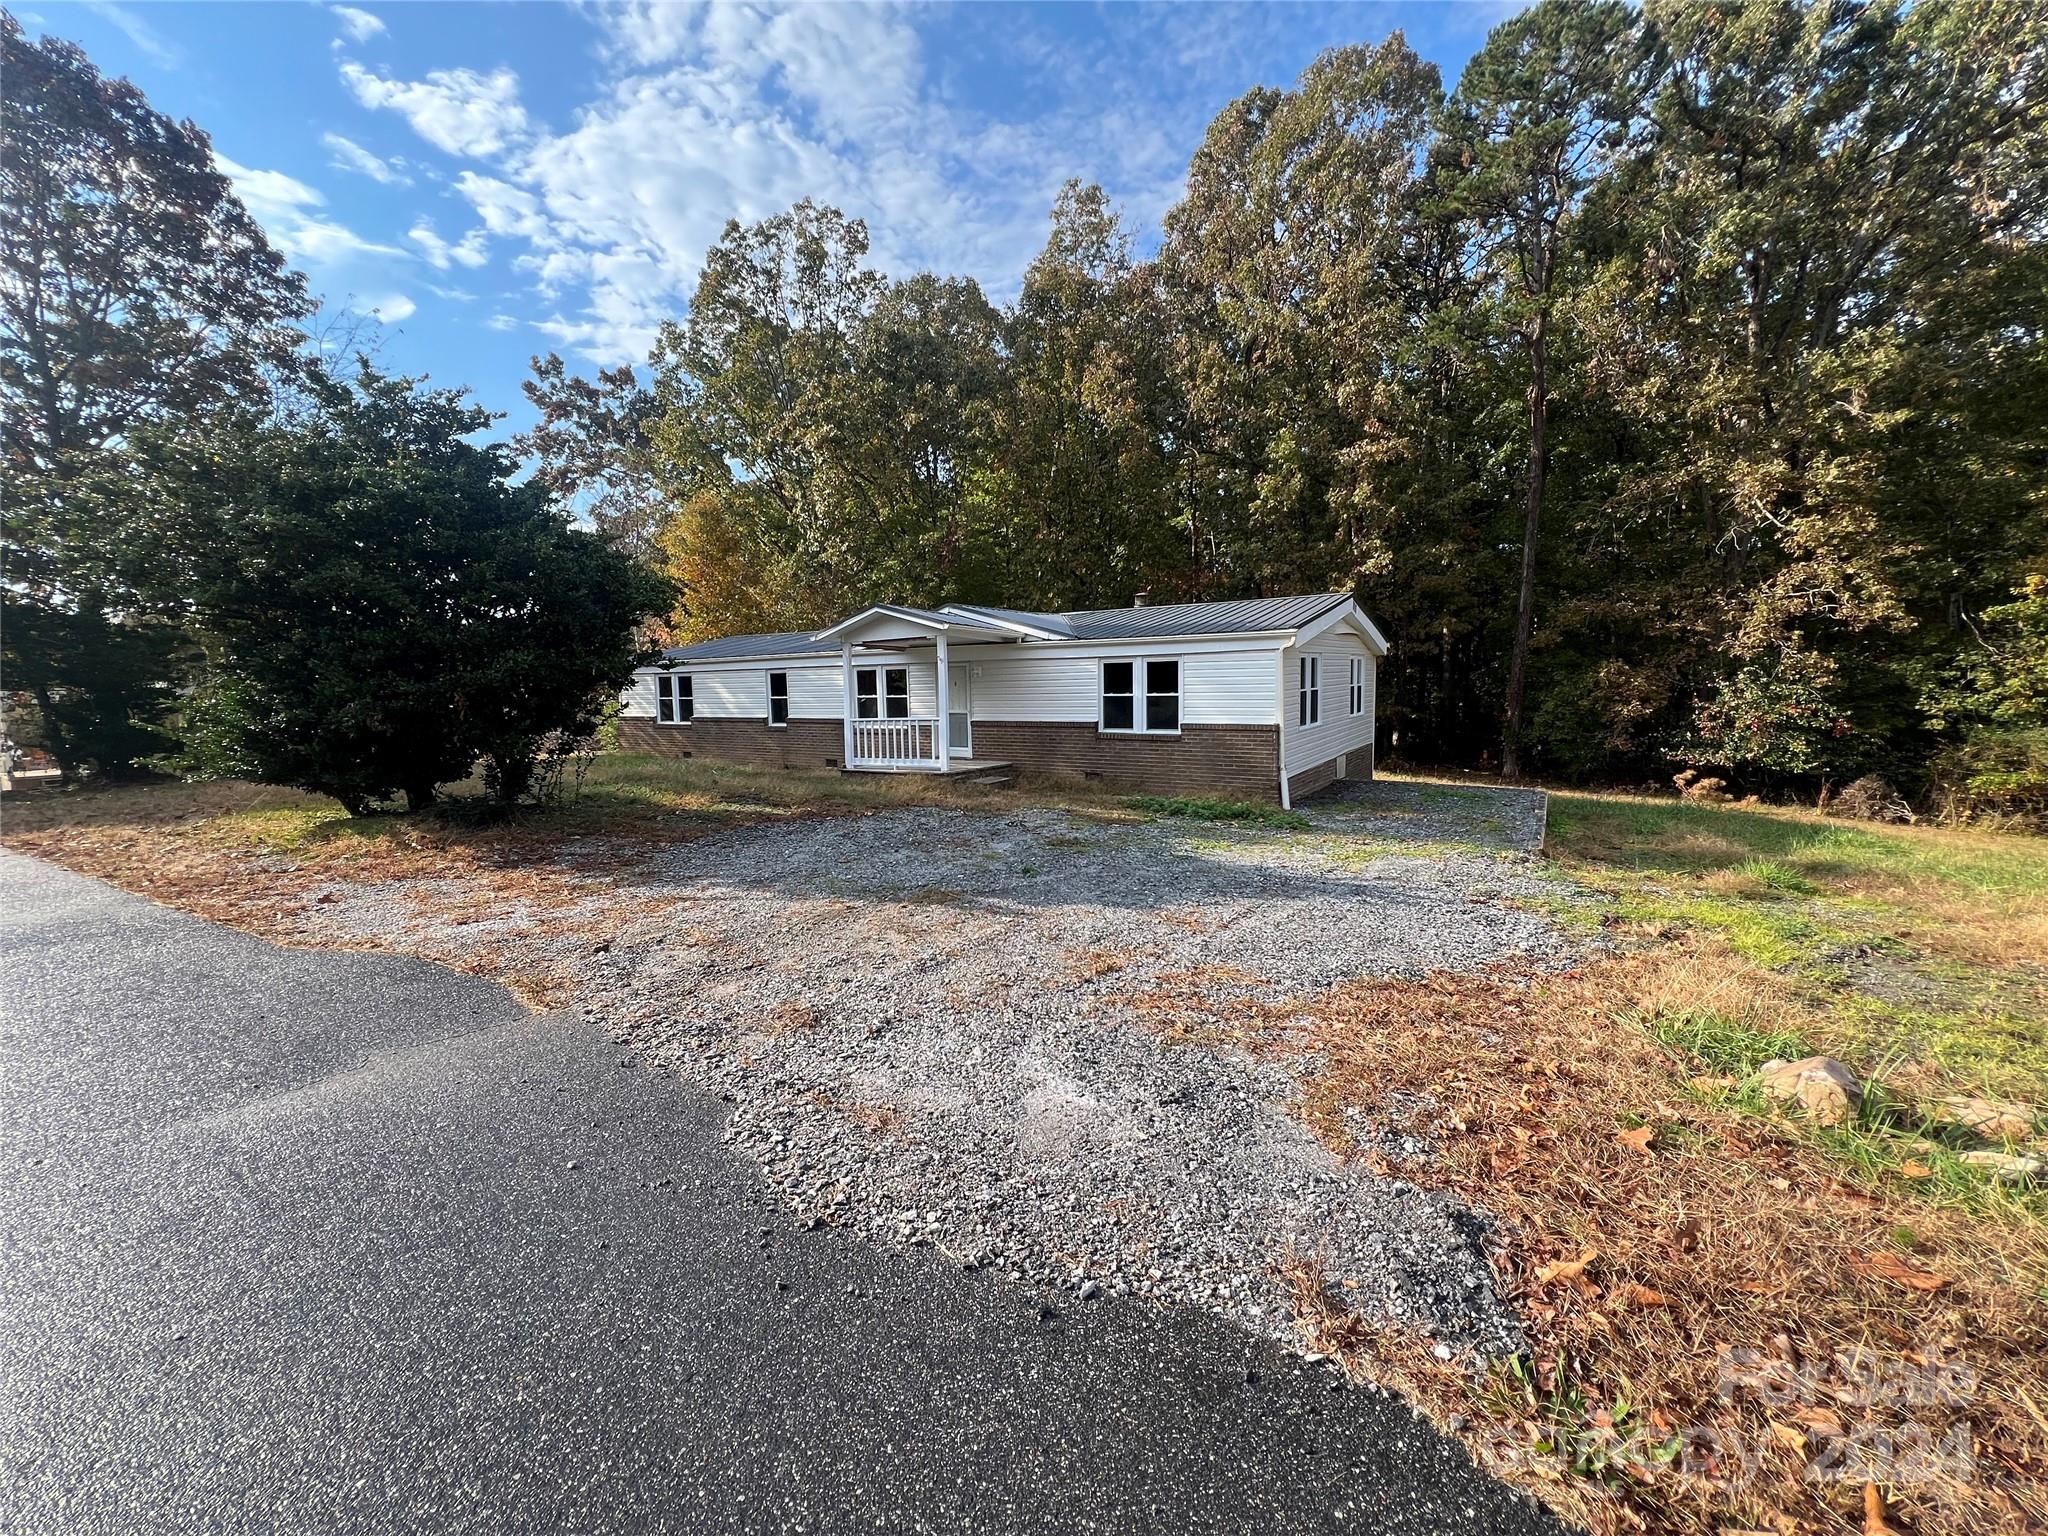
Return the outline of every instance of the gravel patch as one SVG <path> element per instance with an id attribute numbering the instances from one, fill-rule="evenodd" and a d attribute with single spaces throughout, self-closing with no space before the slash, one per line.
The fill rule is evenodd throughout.
<path id="1" fill-rule="evenodd" d="M 1416 841 L 1469 843 L 1482 847 L 1533 853 L 1542 848 L 1547 816 L 1547 796 L 1542 790 L 1374 780 L 1342 781 L 1295 808 L 1321 829 Z"/>
<path id="2" fill-rule="evenodd" d="M 1246 997 L 1271 1005 L 1356 976 L 1413 976 L 1518 958 L 1561 962 L 1574 941 L 1519 899 L 1556 902 L 1561 891 L 1514 842 L 1527 831 L 1527 810 L 1432 800 L 1405 786 L 1359 786 L 1313 810 L 1316 832 L 1090 819 L 1053 810 L 997 813 L 921 808 L 753 826 L 660 851 L 633 889 L 663 901 L 584 962 L 583 1007 L 644 1058 L 714 1089 L 733 1105 L 728 1134 L 803 1220 L 843 1223 L 965 1266 L 989 1266 L 1079 1300 L 1129 1293 L 1211 1310 L 1289 1343 L 1292 1323 L 1274 1266 L 1291 1255 L 1316 1259 L 1339 1296 L 1369 1318 L 1418 1328 L 1450 1350 L 1496 1354 L 1518 1345 L 1517 1323 L 1492 1290 L 1486 1214 L 1332 1156 L 1288 1111 L 1300 1085 L 1293 1065 L 1222 1046 L 1165 1043 L 1145 1022 L 1146 994 L 1169 987 L 1183 1016 L 1225 1015 Z"/>

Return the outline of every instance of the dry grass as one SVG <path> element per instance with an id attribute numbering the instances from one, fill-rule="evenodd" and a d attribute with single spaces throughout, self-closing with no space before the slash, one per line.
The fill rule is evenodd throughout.
<path id="1" fill-rule="evenodd" d="M 1833 1530 L 1859 1517 L 1865 1481 L 1887 1485 L 1895 1515 L 1922 1530 L 2021 1531 L 2047 1516 L 2048 1378 L 2048 1239 L 2039 1223 L 1921 1202 L 1908 1190 L 1856 1180 L 1814 1139 L 1690 1084 L 1702 1065 L 1623 1022 L 1708 996 L 1745 1009 L 1756 1028 L 1783 1026 L 1783 996 L 1724 950 L 1692 946 L 1607 960 L 1566 975 L 1497 974 L 1341 985 L 1310 1004 L 1313 1026 L 1285 1037 L 1306 1065 L 1302 1115 L 1341 1155 L 1360 1156 L 1348 1110 L 1430 1139 L 1437 1155 L 1387 1171 L 1451 1193 L 1496 1215 L 1504 1245 L 1497 1280 L 1527 1322 L 1528 1360 L 1484 1376 L 1435 1362 L 1423 1341 L 1366 1330 L 1305 1264 L 1289 1271 L 1306 1337 L 1366 1375 L 1399 1385 L 1443 1422 L 1457 1423 L 1487 1462 L 1597 1531 Z M 1957 1403 L 1858 1401 L 1873 1370 L 1895 1383 L 1947 1365 L 1974 1381 Z M 1928 1449 L 1903 1477 L 1896 1447 L 1924 1443 Z M 1941 1449 L 1968 1453 L 1943 1473 Z"/>
<path id="2" fill-rule="evenodd" d="M 807 1096 L 810 1102 L 820 1109 L 838 1113 L 875 1136 L 891 1136 L 899 1134 L 906 1124 L 906 1116 L 896 1105 L 838 1098 L 821 1090 L 813 1090 Z"/>
<path id="3" fill-rule="evenodd" d="M 576 957 L 611 944 L 629 925 L 670 908 L 671 899 L 647 896 L 630 882 L 635 860 L 624 849 L 592 844 L 587 823 L 526 819 L 482 823 L 461 815 L 348 819 L 319 797 L 239 784 L 157 785 L 90 791 L 7 805 L 6 845 L 100 878 L 159 902 L 283 943 L 305 947 L 406 953 L 498 982 L 535 1008 L 561 1007 L 574 994 Z M 335 922 L 335 909 L 381 893 L 394 910 L 375 933 Z M 641 853 L 706 828 L 678 820 L 648 837 L 636 826 L 631 847 Z M 550 943 L 543 947 L 511 941 L 506 925 L 543 929 Z"/>
<path id="4" fill-rule="evenodd" d="M 1476 1375 L 1433 1359 L 1427 1340 L 1370 1329 L 1307 1260 L 1287 1265 L 1304 1335 L 1360 1372 L 1401 1387 L 1494 1467 L 1597 1531 L 1853 1530 L 1876 1499 L 1892 1529 L 2015 1532 L 2048 1522 L 2048 1207 L 2039 1193 L 1991 1186 L 1913 1124 L 1910 1098 L 1962 1088 L 2039 1096 L 2048 1080 L 2048 862 L 2037 843 L 1978 834 L 1857 828 L 1795 813 L 1573 795 L 1552 808 L 1559 865 L 1604 896 L 1609 932 L 1628 946 L 1577 971 L 1358 982 L 1275 1003 L 1256 977 L 1226 965 L 1131 978 L 1115 1000 L 1168 1042 L 1292 1059 L 1303 1080 L 1297 1112 L 1339 1156 L 1379 1157 L 1353 1137 L 1361 1123 L 1423 1136 L 1434 1155 L 1385 1171 L 1451 1192 L 1499 1221 L 1499 1285 L 1524 1316 L 1530 1349 L 1514 1367 Z M 501 921 L 510 913 L 599 948 L 655 907 L 632 887 L 633 860 L 650 849 L 749 821 L 911 804 L 1029 805 L 1031 793 L 613 758 L 572 808 L 509 823 L 480 824 L 459 814 L 348 821 L 316 798 L 234 785 L 157 786 L 7 803 L 7 842 L 186 909 L 291 943 L 352 945 L 331 909 L 382 891 L 408 915 L 378 947 L 404 948 L 558 1002 L 568 979 Z M 1870 1123 L 1825 1133 L 1772 1115 L 1744 1084 L 1758 1058 L 1811 1045 L 1843 1052 L 1880 1087 Z M 1071 977 L 1096 981 L 1158 957 L 1138 949 L 1074 955 Z M 834 1104 L 877 1135 L 903 1132 L 898 1108 Z M 1087 814 L 1126 820 L 1129 809 L 1069 800 Z M 795 1009 L 768 1022 L 770 1034 L 807 1026 Z"/>

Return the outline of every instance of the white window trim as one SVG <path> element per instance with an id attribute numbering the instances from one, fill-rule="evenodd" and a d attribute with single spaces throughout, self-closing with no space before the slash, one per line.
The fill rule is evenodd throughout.
<path id="1" fill-rule="evenodd" d="M 764 673 L 766 693 L 766 723 L 770 729 L 786 729 L 788 725 L 789 709 L 789 674 L 787 670 L 775 669 Z M 779 676 L 783 679 L 783 694 L 784 718 L 778 722 L 774 717 L 774 679 Z"/>
<path id="2" fill-rule="evenodd" d="M 1355 656 L 1350 658 L 1349 675 L 1349 713 L 1354 718 L 1364 715 L 1365 683 L 1365 658 Z"/>
<path id="3" fill-rule="evenodd" d="M 1297 728 L 1304 729 L 1320 725 L 1320 655 L 1307 654 L 1298 657 Z"/>
<path id="4" fill-rule="evenodd" d="M 907 665 L 875 665 L 855 668 L 855 719 L 912 719 L 910 670 Z M 877 715 L 873 716 L 860 716 L 858 706 L 861 701 L 860 678 L 866 675 L 874 675 L 876 686 Z M 905 682 L 901 696 L 905 706 L 902 716 L 893 716 L 888 713 L 888 703 L 891 696 L 888 685 L 890 673 L 901 673 Z"/>
<path id="5" fill-rule="evenodd" d="M 1139 654 L 1099 658 L 1097 683 L 1098 711 L 1097 725 L 1099 734 L 1122 735 L 1181 736 L 1185 712 L 1185 660 L 1177 655 Z M 1149 728 L 1146 723 L 1146 704 L 1149 682 L 1148 665 L 1155 662 L 1173 662 L 1176 668 L 1176 725 L 1171 728 Z M 1109 727 L 1106 723 L 1106 667 L 1127 662 L 1132 665 L 1132 688 L 1133 724 L 1129 727 Z"/>
<path id="6" fill-rule="evenodd" d="M 694 717 L 694 685 L 690 675 L 681 671 L 666 671 L 656 675 L 656 724 L 677 727 L 692 725 Z M 686 701 L 690 707 L 685 711 Z"/>

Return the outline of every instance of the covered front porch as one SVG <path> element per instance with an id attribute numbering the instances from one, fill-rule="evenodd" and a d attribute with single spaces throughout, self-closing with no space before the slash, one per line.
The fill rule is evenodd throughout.
<path id="1" fill-rule="evenodd" d="M 883 604 L 866 610 L 819 636 L 840 643 L 844 716 L 843 767 L 854 772 L 909 772 L 977 776 L 1003 771 L 1009 764 L 973 755 L 972 652 L 984 647 L 1017 643 L 1017 633 L 967 616 Z M 929 694 L 918 684 L 930 677 Z"/>

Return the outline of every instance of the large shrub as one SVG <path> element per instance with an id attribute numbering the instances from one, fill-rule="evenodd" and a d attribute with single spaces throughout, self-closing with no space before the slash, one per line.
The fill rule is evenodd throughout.
<path id="1" fill-rule="evenodd" d="M 467 442 L 493 419 L 457 392 L 430 390 L 364 366 L 353 383 L 316 377 L 305 410 L 285 422 L 224 421 L 198 449 L 172 448 L 164 456 L 184 494 L 183 580 L 210 658 L 207 680 L 188 713 L 186 770 L 234 774 L 330 794 L 355 813 L 400 793 L 416 808 L 484 761 L 493 797 L 512 802 L 530 789 L 535 761 L 554 738 L 582 738 L 643 656 L 638 626 L 670 601 L 668 586 L 596 534 L 574 528 L 541 487 L 513 484 L 514 462 L 504 449 Z"/>

